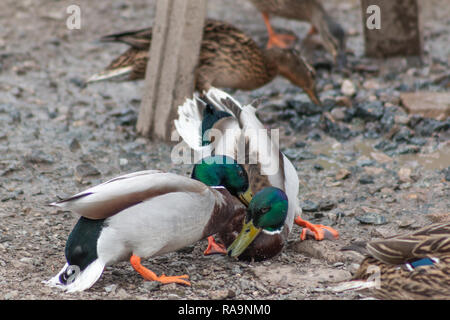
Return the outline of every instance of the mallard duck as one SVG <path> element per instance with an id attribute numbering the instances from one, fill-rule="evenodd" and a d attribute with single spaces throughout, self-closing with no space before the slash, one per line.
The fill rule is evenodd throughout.
<path id="1" fill-rule="evenodd" d="M 242 215 L 246 207 L 237 199 L 246 199 L 244 195 L 248 188 L 248 179 L 244 168 L 232 161 L 210 161 L 199 169 L 202 173 L 197 180 L 171 173 L 167 173 L 155 170 L 142 171 L 120 176 L 63 200 L 50 204 L 82 215 L 68 237 L 65 252 L 67 262 L 58 274 L 49 280 L 47 284 L 60 287 L 70 292 L 81 291 L 89 288 L 98 280 L 106 266 L 118 261 L 129 259 L 134 269 L 146 279 L 163 283 L 175 283 L 190 285 L 187 275 L 175 276 L 157 275 L 141 265 L 141 257 L 150 257 L 177 250 L 216 233 L 231 220 L 234 214 Z M 212 181 L 209 176 L 215 179 L 213 188 L 198 180 Z"/>
<path id="2" fill-rule="evenodd" d="M 304 228 L 301 238 L 305 239 L 309 231 L 318 241 L 327 238 L 338 238 L 338 233 L 334 229 L 320 225 L 314 225 L 300 218 L 301 210 L 297 197 L 299 189 L 299 180 L 294 166 L 284 154 L 280 152 L 275 137 L 269 136 L 267 131 L 255 114 L 256 108 L 250 105 L 242 106 L 232 97 L 219 89 L 212 88 L 200 97 L 196 94 L 193 99 L 188 99 L 178 110 L 179 117 L 174 121 L 176 129 L 185 142 L 196 152 L 197 159 L 216 153 L 227 156 L 242 164 L 247 173 L 251 192 L 259 192 L 268 187 L 276 188 L 286 194 L 288 201 L 288 208 L 286 216 L 271 214 L 269 219 L 272 224 L 267 227 L 266 222 L 259 218 L 267 209 L 258 212 L 250 205 L 248 211 L 234 216 L 232 222 L 217 235 L 228 248 L 229 256 L 245 259 L 262 260 L 272 257 L 280 252 L 283 247 L 294 222 Z M 253 223 L 254 228 L 248 233 L 249 222 Z M 240 238 L 238 246 L 230 244 Z M 212 137 L 207 135 L 215 130 Z M 246 224 L 242 226 L 245 218 Z M 210 242 L 214 241 L 209 237 Z M 194 169 L 193 176 L 196 174 Z"/>
<path id="3" fill-rule="evenodd" d="M 232 25 L 221 21 L 207 19 L 205 23 L 198 64 L 196 70 L 195 87 L 198 92 L 203 92 L 212 86 L 224 88 L 232 88 L 244 90 L 254 90 L 272 81 L 277 75 L 281 75 L 297 86 L 303 89 L 315 104 L 321 105 L 315 86 L 315 71 L 296 50 L 275 48 L 269 49 L 262 49 L 249 37 L 240 30 Z M 145 75 L 149 49 L 152 37 L 152 28 L 148 28 L 140 30 L 114 34 L 103 37 L 100 41 L 109 42 L 119 42 L 127 44 L 131 47 L 112 62 L 105 70 L 90 77 L 86 82 L 89 83 L 106 80 L 131 80 L 144 79 Z"/>
<path id="4" fill-rule="evenodd" d="M 250 0 L 251 3 L 261 12 L 269 34 L 269 40 L 267 46 L 269 48 L 276 46 L 283 48 L 287 48 L 291 42 L 295 40 L 294 36 L 282 34 L 277 34 L 273 29 L 270 23 L 269 16 L 272 15 L 311 23 L 312 27 L 309 33 L 319 32 L 325 47 L 331 54 L 335 60 L 341 65 L 345 65 L 345 33 L 343 29 L 325 10 L 319 0 Z"/>
<path id="5" fill-rule="evenodd" d="M 431 225 L 409 234 L 371 242 L 366 245 L 369 256 L 365 258 L 351 281 L 337 287 L 335 291 L 369 289 L 377 298 L 384 299 L 450 299 L 450 222 Z"/>

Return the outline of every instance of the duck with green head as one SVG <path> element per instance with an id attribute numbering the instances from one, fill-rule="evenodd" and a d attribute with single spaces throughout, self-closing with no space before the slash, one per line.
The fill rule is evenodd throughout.
<path id="1" fill-rule="evenodd" d="M 141 257 L 151 257 L 175 251 L 212 235 L 220 233 L 237 217 L 243 217 L 249 204 L 256 208 L 260 207 L 260 203 L 253 201 L 245 169 L 234 160 L 223 156 L 212 156 L 195 165 L 191 178 L 156 170 L 140 171 L 117 177 L 106 182 L 88 189 L 51 205 L 76 212 L 81 216 L 67 239 L 65 253 L 67 262 L 57 275 L 45 283 L 59 287 L 70 292 L 87 290 L 98 280 L 106 266 L 116 262 L 128 259 L 135 270 L 147 280 L 190 285 L 187 275 L 175 276 L 157 275 L 141 265 Z"/>
<path id="2" fill-rule="evenodd" d="M 250 105 L 242 106 L 232 97 L 219 89 L 211 88 L 200 97 L 194 94 L 194 99 L 188 99 L 178 110 L 179 117 L 174 121 L 176 129 L 185 142 L 194 150 L 196 156 L 200 157 L 205 154 L 219 153 L 234 159 L 244 160 L 241 164 L 247 173 L 250 189 L 255 195 L 265 188 L 270 187 L 276 188 L 284 192 L 288 200 L 288 208 L 283 227 L 273 234 L 263 232 L 253 240 L 259 244 L 251 246 L 252 250 L 246 250 L 239 258 L 260 260 L 270 258 L 281 251 L 294 222 L 303 228 L 301 239 L 304 240 L 308 234 L 313 234 L 316 240 L 333 239 L 338 238 L 338 232 L 331 228 L 326 226 L 312 224 L 300 218 L 301 209 L 298 203 L 299 182 L 296 170 L 289 160 L 279 149 L 276 142 L 268 135 L 268 131 L 259 120 L 256 115 L 256 108 Z M 231 222 L 219 236 L 227 246 L 231 244 L 242 229 L 243 222 L 245 215 L 239 217 L 235 215 Z M 262 133 L 262 139 L 266 134 L 266 145 L 255 151 L 250 151 L 249 145 L 257 146 L 260 141 L 255 141 L 255 135 L 247 134 L 251 131 Z M 208 130 L 218 132 L 213 141 L 208 137 Z M 255 164 L 248 161 L 253 156 L 256 151 Z M 226 253 L 223 249 L 218 252 Z M 245 149 L 240 148 L 244 145 Z"/>

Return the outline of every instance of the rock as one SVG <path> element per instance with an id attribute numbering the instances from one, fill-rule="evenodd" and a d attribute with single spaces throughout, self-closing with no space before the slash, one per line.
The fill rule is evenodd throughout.
<path id="1" fill-rule="evenodd" d="M 362 184 L 372 184 L 374 183 L 374 179 L 373 176 L 372 176 L 368 174 L 363 174 L 359 179 L 359 183 Z"/>
<path id="2" fill-rule="evenodd" d="M 75 177 L 77 181 L 82 182 L 85 178 L 90 177 L 99 176 L 101 173 L 95 167 L 88 163 L 84 163 L 84 164 L 77 165 L 76 169 L 75 170 Z"/>
<path id="3" fill-rule="evenodd" d="M 354 217 L 357 220 L 362 224 L 366 224 L 379 225 L 387 224 L 387 221 L 385 217 L 384 216 L 377 213 L 371 212 L 369 212 L 362 215 Z"/>
<path id="4" fill-rule="evenodd" d="M 25 158 L 26 162 L 28 162 L 34 164 L 50 164 L 54 163 L 54 158 L 50 155 L 41 150 L 35 150 L 32 150 L 30 154 L 26 155 Z"/>
<path id="5" fill-rule="evenodd" d="M 145 281 L 142 286 L 142 288 L 146 291 L 150 291 L 148 292 L 155 291 L 156 291 L 160 289 L 161 285 L 161 283 L 157 281 Z"/>
<path id="6" fill-rule="evenodd" d="M 438 92 L 421 91 L 417 92 L 404 92 L 400 94 L 401 103 L 410 114 L 418 114 L 424 117 L 437 119 L 438 120 L 443 120 L 450 116 L 450 92 Z"/>
<path id="7" fill-rule="evenodd" d="M 411 175 L 412 171 L 410 168 L 404 167 L 400 169 L 398 173 L 399 179 L 400 181 L 404 183 L 405 182 L 412 182 Z"/>
<path id="8" fill-rule="evenodd" d="M 104 288 L 107 293 L 111 293 L 114 294 L 117 288 L 117 285 L 116 284 L 112 284 L 108 286 L 104 286 L 106 287 Z"/>
<path id="9" fill-rule="evenodd" d="M 414 128 L 415 131 L 418 135 L 427 137 L 432 135 L 437 132 L 446 131 L 450 129 L 450 118 L 445 121 L 440 121 L 430 118 L 425 118 L 417 124 Z"/>
<path id="10" fill-rule="evenodd" d="M 384 108 L 381 102 L 379 101 L 373 101 L 375 102 L 365 103 L 361 103 L 356 106 L 355 111 L 356 109 L 355 116 L 356 116 L 361 118 L 366 121 L 376 121 L 382 118 L 384 114 Z"/>
<path id="11" fill-rule="evenodd" d="M 298 253 L 321 260 L 324 260 L 330 264 L 334 264 L 338 262 L 344 262 L 345 258 L 341 251 L 337 248 L 337 244 L 335 242 L 326 240 L 322 241 L 310 240 L 306 240 L 304 241 L 298 241 L 293 244 L 293 250 Z"/>
<path id="12" fill-rule="evenodd" d="M 324 199 L 319 202 L 318 209 L 320 211 L 327 211 L 331 210 L 336 207 L 336 203 L 331 200 L 328 200 Z"/>
<path id="13" fill-rule="evenodd" d="M 306 200 L 301 203 L 302 210 L 305 212 L 315 212 L 319 210 L 319 205 L 314 202 L 309 200 Z"/>
<path id="14" fill-rule="evenodd" d="M 70 143 L 69 146 L 70 151 L 73 152 L 74 152 L 80 149 L 81 147 L 80 143 L 79 143 L 78 139 L 74 138 L 73 138 Z"/>
<path id="15" fill-rule="evenodd" d="M 384 163 L 388 163 L 393 161 L 392 158 L 385 154 L 380 152 L 371 152 L 370 154 L 372 158 L 376 160 L 377 162 Z"/>
<path id="16" fill-rule="evenodd" d="M 338 121 L 342 121 L 344 120 L 346 116 L 345 112 L 346 108 L 344 107 L 340 107 L 338 108 L 334 108 L 330 113 L 334 119 Z"/>
<path id="17" fill-rule="evenodd" d="M 336 180 L 343 180 L 348 178 L 351 174 L 352 173 L 348 170 L 344 168 L 341 168 L 338 172 L 335 177 Z"/>
<path id="18" fill-rule="evenodd" d="M 226 289 L 222 289 L 218 290 L 211 291 L 208 293 L 208 297 L 213 300 L 222 300 L 226 299 L 230 297 L 230 291 L 232 290 Z"/>
<path id="19" fill-rule="evenodd" d="M 395 151 L 390 151 L 390 153 L 395 154 L 414 154 L 419 152 L 420 151 L 420 147 L 415 145 L 407 145 L 399 148 Z"/>
<path id="20" fill-rule="evenodd" d="M 399 131 L 393 136 L 393 140 L 398 143 L 409 143 L 410 139 L 413 135 L 413 134 L 412 130 L 404 126 L 402 127 L 401 127 Z"/>
<path id="21" fill-rule="evenodd" d="M 341 87 L 341 92 L 346 96 L 351 97 L 355 95 L 356 93 L 356 88 L 352 81 L 348 79 L 345 79 L 342 84 Z"/>
<path id="22" fill-rule="evenodd" d="M 443 170 L 445 180 L 448 181 L 450 181 L 450 167 L 447 168 Z"/>
<path id="23" fill-rule="evenodd" d="M 317 163 L 316 163 L 313 165 L 314 169 L 315 169 L 319 171 L 325 170 L 323 169 L 325 168 L 321 165 Z"/>

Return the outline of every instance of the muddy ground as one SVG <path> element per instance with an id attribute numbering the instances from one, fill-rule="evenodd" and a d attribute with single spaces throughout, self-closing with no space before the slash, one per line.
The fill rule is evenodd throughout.
<path id="1" fill-rule="evenodd" d="M 319 93 L 326 108 L 335 119 L 335 123 L 320 120 L 322 111 L 310 104 L 303 92 L 283 79 L 277 79 L 261 89 L 251 92 L 231 92 L 244 104 L 263 97 L 259 115 L 269 127 L 282 128 L 282 147 L 296 166 L 300 180 L 300 198 L 305 218 L 314 222 L 331 225 L 341 233 L 339 241 L 299 241 L 300 228 L 294 227 L 286 247 L 278 257 L 259 263 L 236 262 L 222 256 L 203 256 L 205 240 L 177 252 L 145 260 L 143 264 L 158 274 L 173 275 L 187 273 L 192 283 L 191 288 L 173 284 L 163 286 L 145 281 L 125 262 L 108 267 L 98 282 L 85 293 L 67 294 L 40 283 L 56 274 L 65 263 L 64 248 L 66 239 L 77 219 L 75 215 L 47 206 L 53 200 L 75 193 L 120 174 L 145 169 L 156 168 L 183 174 L 190 173 L 190 166 L 176 166 L 170 162 L 171 145 L 151 141 L 136 135 L 134 126 L 144 83 L 100 83 L 83 88 L 83 80 L 107 65 L 113 57 L 125 50 L 125 46 L 95 42 L 103 34 L 149 26 L 153 19 L 155 1 L 76 1 L 81 7 L 82 21 L 81 30 L 68 30 L 65 25 L 67 15 L 65 11 L 72 1 L 28 0 L 2 0 L 0 7 L 0 299 L 365 299 L 371 294 L 353 292 L 335 293 L 329 289 L 339 281 L 348 280 L 362 258 L 360 254 L 339 249 L 355 241 L 368 241 L 414 230 L 429 223 L 446 219 L 450 210 L 449 182 L 450 178 L 449 120 L 433 120 L 407 114 L 400 105 L 400 92 L 423 90 L 443 92 L 449 89 L 450 41 L 450 8 L 441 1 L 424 1 L 422 10 L 425 50 L 424 62 L 421 66 L 402 58 L 381 61 L 364 58 L 360 6 L 357 0 L 326 1 L 326 7 L 348 32 L 350 71 L 341 73 L 329 68 L 329 58 L 319 46 L 309 56 L 317 67 Z M 260 16 L 249 2 L 208 0 L 208 16 L 232 22 L 257 39 L 265 38 L 265 28 Z M 293 30 L 302 41 L 309 28 L 309 24 L 273 18 L 275 27 Z M 349 79 L 356 93 L 346 97 L 341 89 L 345 79 Z"/>

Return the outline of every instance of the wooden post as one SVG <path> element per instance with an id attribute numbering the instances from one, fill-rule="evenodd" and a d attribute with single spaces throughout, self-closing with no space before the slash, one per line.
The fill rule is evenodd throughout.
<path id="1" fill-rule="evenodd" d="M 176 114 L 175 108 L 183 102 L 185 98 L 192 96 L 194 89 L 194 71 L 198 61 L 198 57 L 203 33 L 203 29 L 206 12 L 206 0 L 158 0 L 156 4 L 156 16 L 153 28 L 152 43 L 149 52 L 150 59 L 146 71 L 146 76 L 143 97 L 140 108 L 137 124 L 137 131 L 142 135 L 165 140 L 169 140 L 171 131 L 173 127 L 173 120 Z"/>
<path id="2" fill-rule="evenodd" d="M 423 45 L 421 27 L 419 7 L 417 0 L 361 0 L 362 14 L 365 43 L 365 54 L 370 57 L 382 58 L 392 56 L 422 56 L 422 49 Z M 379 11 L 379 28 L 375 27 L 377 16 L 377 11 Z"/>

